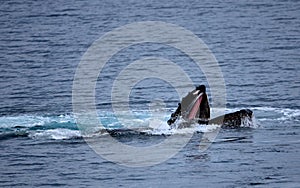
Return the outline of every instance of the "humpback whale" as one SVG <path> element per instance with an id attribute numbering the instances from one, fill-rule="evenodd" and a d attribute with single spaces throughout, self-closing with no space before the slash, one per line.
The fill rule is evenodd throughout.
<path id="1" fill-rule="evenodd" d="M 195 120 L 197 120 L 199 124 L 214 124 L 221 125 L 222 128 L 238 128 L 242 126 L 246 122 L 252 122 L 253 112 L 249 109 L 242 109 L 238 111 L 219 116 L 215 118 L 209 120 L 209 111 L 210 111 L 208 103 L 206 105 L 202 105 L 203 100 L 202 99 L 205 94 L 205 85 L 203 90 L 198 90 L 199 86 L 196 89 L 189 93 L 182 99 L 181 103 L 178 103 L 178 106 L 175 112 L 171 114 L 170 118 L 167 122 L 170 127 L 179 119 L 181 118 L 186 121 L 177 127 L 181 128 L 189 126 L 191 123 L 195 123 Z M 201 118 L 201 111 L 207 113 L 207 120 L 203 121 Z"/>

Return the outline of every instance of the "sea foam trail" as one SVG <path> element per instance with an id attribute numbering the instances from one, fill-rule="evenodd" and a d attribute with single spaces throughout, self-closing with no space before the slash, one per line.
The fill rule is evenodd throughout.
<path id="1" fill-rule="evenodd" d="M 6 116 L 0 117 L 0 139 L 5 139 L 19 137 L 28 137 L 34 139 L 71 139 L 84 137 L 77 126 L 75 117 L 71 114 L 65 114 L 67 115 L 50 116 L 32 115 L 10 116 Z M 196 132 L 208 132 L 216 129 L 217 125 L 208 125 L 210 126 L 194 124 L 190 128 L 178 129 L 170 129 L 166 122 L 169 117 L 169 115 L 154 118 L 150 116 L 148 111 L 133 112 L 134 115 L 121 114 L 121 119 L 117 118 L 114 113 L 110 112 L 99 113 L 99 119 L 106 128 L 115 132 L 115 134 L 119 130 L 139 130 L 137 131 L 124 131 L 119 134 L 140 134 L 140 133 L 152 135 L 161 135 L 186 134 Z M 290 121 L 300 121 L 300 110 L 298 109 L 279 108 L 267 107 L 255 107 L 250 109 L 254 111 L 253 125 L 246 118 L 242 123 L 241 127 L 247 127 L 256 128 L 260 125 L 264 125 L 264 122 L 269 121 L 275 122 Z M 85 136 L 93 136 L 101 132 L 101 128 L 97 128 L 98 132 L 92 135 L 83 135 Z M 240 109 L 226 109 L 227 112 L 232 112 Z M 170 112 L 173 111 L 169 109 Z"/>

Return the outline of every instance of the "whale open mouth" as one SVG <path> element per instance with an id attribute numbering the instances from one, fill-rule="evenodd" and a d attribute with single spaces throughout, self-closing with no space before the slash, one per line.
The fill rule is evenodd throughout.
<path id="1" fill-rule="evenodd" d="M 195 92 L 197 97 L 195 98 L 193 102 L 192 102 L 190 107 L 188 108 L 187 115 L 188 119 L 191 120 L 196 118 L 198 113 L 199 113 L 200 107 L 200 105 L 202 101 L 202 97 L 203 93 L 201 93 L 197 96 L 197 93 Z"/>
<path id="2" fill-rule="evenodd" d="M 201 93 L 199 93 L 199 90 L 195 90 L 187 94 L 188 95 L 183 98 L 182 97 L 181 106 L 181 116 L 186 120 L 191 120 L 196 118 L 197 117 L 198 117 L 200 109 L 200 105 L 202 101 L 203 92 Z"/>

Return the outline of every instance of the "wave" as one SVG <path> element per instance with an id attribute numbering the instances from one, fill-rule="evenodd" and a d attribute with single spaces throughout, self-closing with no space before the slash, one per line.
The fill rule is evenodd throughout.
<path id="1" fill-rule="evenodd" d="M 166 113 L 162 115 L 159 111 L 155 116 L 157 120 L 153 120 L 153 114 L 149 116 L 149 111 L 143 111 L 135 112 L 129 116 L 128 114 L 119 114 L 119 118 L 121 117 L 121 120 L 117 118 L 114 113 L 110 112 L 99 113 L 99 119 L 105 127 L 107 129 L 104 130 L 100 128 L 90 135 L 83 135 L 77 126 L 74 115 L 69 114 L 54 116 L 37 116 L 33 115 L 11 116 L 6 116 L 0 117 L 0 140 L 19 137 L 25 137 L 33 139 L 52 139 L 56 140 L 71 139 L 76 139 L 88 136 L 92 136 L 102 134 L 111 134 L 112 136 L 123 135 L 141 134 L 150 135 L 161 135 L 184 134 L 199 132 L 208 132 L 217 128 L 217 125 L 201 125 L 195 124 L 188 128 L 180 129 L 170 129 L 166 122 L 172 109 L 167 109 Z M 279 108 L 269 107 L 254 107 L 250 109 L 253 110 L 255 116 L 251 122 L 247 119 L 243 120 L 241 127 L 246 127 L 257 128 L 259 124 L 263 124 L 265 122 L 300 121 L 300 110 L 298 109 Z M 232 109 L 226 109 L 226 112 L 232 112 L 240 109 L 230 108 Z"/>
<path id="2" fill-rule="evenodd" d="M 261 121 L 277 121 L 281 122 L 286 121 L 294 121 L 299 122 L 300 120 L 300 109 L 283 108 L 267 107 L 253 107 L 255 108 L 250 108 L 253 109 L 255 111 L 260 122 Z"/>

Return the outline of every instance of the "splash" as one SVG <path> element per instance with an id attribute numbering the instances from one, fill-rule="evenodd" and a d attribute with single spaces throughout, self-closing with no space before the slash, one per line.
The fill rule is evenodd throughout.
<path id="1" fill-rule="evenodd" d="M 258 128 L 259 126 L 259 124 L 256 119 L 254 115 L 253 114 L 252 118 L 246 117 L 242 119 L 240 127 L 249 128 Z"/>

